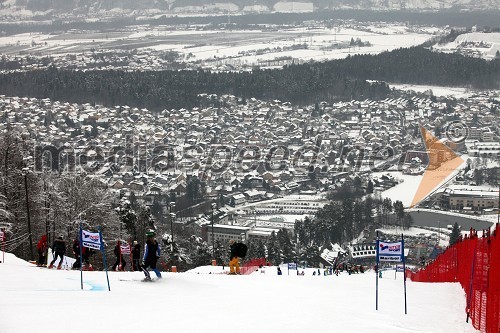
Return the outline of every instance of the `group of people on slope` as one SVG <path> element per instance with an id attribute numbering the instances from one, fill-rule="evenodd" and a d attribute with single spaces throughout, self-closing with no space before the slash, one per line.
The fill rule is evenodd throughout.
<path id="1" fill-rule="evenodd" d="M 155 273 L 158 278 L 162 277 L 160 272 L 156 267 L 158 259 L 160 258 L 161 250 L 160 246 L 156 240 L 154 231 L 149 231 L 146 235 L 147 238 L 144 251 L 143 257 L 141 262 L 140 256 L 141 246 L 137 241 L 133 241 L 133 246 L 131 250 L 132 266 L 133 271 L 138 271 L 140 270 L 144 272 L 146 280 L 151 280 L 151 277 L 147 269 L 151 268 Z M 119 239 L 114 249 L 114 253 L 116 257 L 116 260 L 112 267 L 112 271 L 116 270 L 125 271 L 126 263 L 122 250 L 122 243 Z"/>
<path id="2" fill-rule="evenodd" d="M 142 270 L 145 275 L 146 280 L 152 280 L 148 269 L 151 269 L 156 274 L 157 278 L 163 278 L 157 267 L 157 263 L 161 253 L 161 248 L 155 237 L 154 231 L 150 231 L 146 234 L 147 238 L 142 261 L 140 259 L 140 253 L 141 245 L 136 241 L 133 242 L 133 247 L 131 251 L 132 257 L 132 267 L 134 271 Z M 246 255 L 246 245 L 231 240 L 229 250 L 230 261 L 229 262 L 230 270 L 229 274 L 233 275 L 240 274 L 239 259 Z M 82 256 L 82 261 L 89 269 L 91 266 L 89 260 L 94 251 L 85 247 L 80 251 L 80 242 L 78 238 L 75 238 L 72 249 L 76 259 L 72 269 L 80 269 L 80 253 Z M 61 233 L 54 242 L 52 247 L 53 259 L 48 268 L 53 268 L 55 262 L 60 258 L 57 268 L 61 269 L 66 249 L 66 243 Z M 38 265 L 44 266 L 46 261 L 46 255 L 48 247 L 47 236 L 43 235 L 38 242 L 37 247 L 39 256 Z M 114 249 L 116 260 L 111 270 L 119 269 L 124 270 L 126 262 L 121 251 L 121 242 L 119 239 Z"/>
<path id="3" fill-rule="evenodd" d="M 90 263 L 90 256 L 94 254 L 94 250 L 91 249 L 86 247 L 80 247 L 80 242 L 78 238 L 78 237 L 74 239 L 72 249 L 76 259 L 72 267 L 72 269 L 80 269 L 81 265 L 81 261 L 84 265 L 82 269 L 85 270 L 92 270 L 92 266 Z M 80 256 L 80 252 L 81 254 L 81 259 Z"/>
<path id="4" fill-rule="evenodd" d="M 155 238 L 155 234 L 152 230 L 146 234 L 147 239 L 143 257 L 141 262 L 140 255 L 141 245 L 136 241 L 133 242 L 133 247 L 131 252 L 132 256 L 132 266 L 134 271 L 142 270 L 148 280 L 152 280 L 147 268 L 150 268 L 153 270 L 158 278 L 161 278 L 161 274 L 156 266 L 161 253 L 161 248 Z M 82 261 L 87 268 L 91 268 L 89 257 L 95 252 L 87 247 L 80 248 L 80 242 L 77 236 L 73 242 L 72 249 L 76 259 L 72 267 L 74 269 L 80 269 L 80 252 L 82 257 Z M 61 269 L 66 251 L 66 241 L 61 233 L 54 242 L 52 248 L 53 259 L 50 263 L 49 268 L 53 268 L 58 258 L 60 259 L 56 269 Z M 37 264 L 40 266 L 45 266 L 47 261 L 48 241 L 46 235 L 42 235 L 37 245 L 38 255 L 38 260 Z M 112 268 L 115 271 L 117 267 L 121 270 L 124 270 L 126 263 L 120 248 L 122 241 L 118 241 L 113 251 L 118 258 Z"/>
<path id="5" fill-rule="evenodd" d="M 59 234 L 57 238 L 53 241 L 52 250 L 53 260 L 49 263 L 49 268 L 53 268 L 55 263 L 59 257 L 60 259 L 56 268 L 61 270 L 67 248 L 66 247 L 66 242 L 62 234 Z M 47 261 L 47 257 L 48 245 L 47 235 L 43 234 L 37 244 L 38 257 L 37 266 L 45 266 Z M 73 247 L 73 251 L 75 255 L 76 260 L 72 267 L 75 269 L 80 269 L 80 251 L 78 238 L 74 240 Z M 84 247 L 82 250 L 82 259 L 88 268 L 91 268 L 89 257 L 93 254 L 92 250 Z"/>

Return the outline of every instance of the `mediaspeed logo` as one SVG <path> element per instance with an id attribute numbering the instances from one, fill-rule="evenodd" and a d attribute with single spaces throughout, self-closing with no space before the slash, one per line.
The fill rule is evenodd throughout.
<path id="1" fill-rule="evenodd" d="M 447 126 L 446 140 L 439 140 L 420 124 L 420 131 L 425 144 L 426 149 L 429 159 L 429 163 L 410 206 L 413 207 L 429 196 L 435 191 L 444 183 L 450 179 L 452 175 L 456 173 L 461 165 L 465 162 L 461 157 L 457 155 L 451 147 L 455 147 L 465 140 L 468 132 L 466 125 L 454 124 L 454 126 Z M 450 146 L 445 143 L 446 141 Z"/>

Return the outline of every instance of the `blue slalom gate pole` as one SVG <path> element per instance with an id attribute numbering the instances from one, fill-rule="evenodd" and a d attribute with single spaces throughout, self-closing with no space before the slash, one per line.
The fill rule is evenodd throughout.
<path id="1" fill-rule="evenodd" d="M 101 250 L 103 254 L 103 261 L 105 269 L 107 281 L 108 287 L 108 291 L 110 291 L 110 286 L 108 272 L 106 260 L 106 256 L 105 252 L 103 239 L 102 237 L 102 233 L 100 227 L 98 227 L 99 236 L 101 241 Z"/>
<path id="2" fill-rule="evenodd" d="M 402 254 L 403 270 L 404 278 L 403 276 L 404 286 L 404 294 L 405 312 L 405 316 L 407 313 L 407 306 L 406 287 L 406 273 L 405 264 L 404 245 L 404 238 L 403 234 L 401 234 L 402 238 Z"/>
<path id="3" fill-rule="evenodd" d="M 79 244 L 80 250 L 79 248 L 80 254 L 80 259 L 79 257 L 80 264 L 81 282 L 81 288 L 83 291 L 83 278 L 82 261 L 83 244 L 82 235 L 82 224 L 80 220 L 79 237 Z"/>
<path id="4" fill-rule="evenodd" d="M 378 310 L 378 284 L 379 266 L 379 237 L 378 232 L 377 230 L 376 235 L 377 239 L 376 240 L 376 278 L 376 310 Z"/>

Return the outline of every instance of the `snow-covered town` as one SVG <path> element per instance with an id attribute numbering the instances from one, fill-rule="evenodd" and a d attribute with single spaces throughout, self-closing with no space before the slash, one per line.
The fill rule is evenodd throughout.
<path id="1" fill-rule="evenodd" d="M 168 329 L 177 332 L 217 332 L 228 329 L 243 332 L 374 332 L 500 332 L 500 188 L 500 32 L 498 7 L 490 1 L 358 1 L 249 2 L 237 0 L 212 4 L 203 0 L 104 0 L 66 1 L 0 0 L 0 310 L 1 333 L 82 331 L 131 332 Z M 64 319 L 57 325 L 39 325 L 55 312 Z M 84 318 L 66 314 L 76 304 L 85 310 Z M 88 327 L 87 308 L 94 312 Z M 147 298 L 148 307 L 135 307 Z"/>
<path id="2" fill-rule="evenodd" d="M 427 150 L 422 139 L 420 126 L 424 127 L 464 159 L 464 164 L 434 193 L 421 202 L 421 207 L 485 216 L 494 213 L 498 205 L 495 173 L 489 176 L 481 170 L 496 165 L 500 148 L 497 116 L 499 95 L 494 92 L 483 92 L 458 100 L 430 96 L 390 99 L 379 101 L 355 101 L 330 104 L 322 103 L 302 108 L 280 101 L 265 102 L 254 99 L 244 101 L 234 96 L 201 95 L 201 106 L 193 109 L 167 110 L 156 113 L 126 106 L 107 108 L 100 105 L 63 103 L 46 99 L 22 98 L 1 96 L 0 129 L 19 132 L 34 152 L 29 166 L 36 171 L 51 170 L 60 172 L 83 173 L 98 180 L 104 187 L 115 193 L 116 200 L 129 196 L 131 192 L 148 206 L 160 205 L 166 220 L 171 200 L 193 194 L 190 189 L 195 181 L 204 200 L 218 202 L 215 217 L 217 236 L 201 230 L 212 223 L 210 208 L 195 210 L 178 207 L 175 223 L 186 224 L 196 222 L 199 227 L 198 234 L 211 242 L 212 236 L 225 241 L 236 232 L 247 238 L 267 238 L 282 227 L 293 229 L 295 220 L 310 216 L 329 202 L 327 194 L 341 189 L 344 183 L 352 184 L 365 193 L 388 193 L 392 187 L 399 193 L 392 200 L 401 200 L 408 208 L 416 190 L 414 179 L 419 183 L 427 167 L 437 168 L 451 158 L 447 152 Z M 461 126 L 457 135 L 456 124 Z"/>

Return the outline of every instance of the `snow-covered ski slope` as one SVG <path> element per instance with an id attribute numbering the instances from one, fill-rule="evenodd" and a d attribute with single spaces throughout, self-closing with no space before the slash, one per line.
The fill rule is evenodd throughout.
<path id="1" fill-rule="evenodd" d="M 0 333 L 34 332 L 40 333 L 139 332 L 265 332 L 329 332 L 350 333 L 377 332 L 398 333 L 418 332 L 439 333 L 477 332 L 465 321 L 465 295 L 458 283 L 407 283 L 408 315 L 404 315 L 403 280 L 399 272 L 395 280 L 394 271 L 385 271 L 379 282 L 379 310 L 375 311 L 375 276 L 373 272 L 354 275 L 312 276 L 312 269 L 305 270 L 305 276 L 288 275 L 285 268 L 282 276 L 276 275 L 276 266 L 247 276 L 223 275 L 221 267 L 201 267 L 186 273 L 162 273 L 164 278 L 153 283 L 142 283 L 143 274 L 139 272 L 109 272 L 111 291 L 107 290 L 105 272 L 83 272 L 84 290 L 80 289 L 80 272 L 40 268 L 21 260 L 10 254 L 6 254 L 4 263 L 0 263 Z"/>

